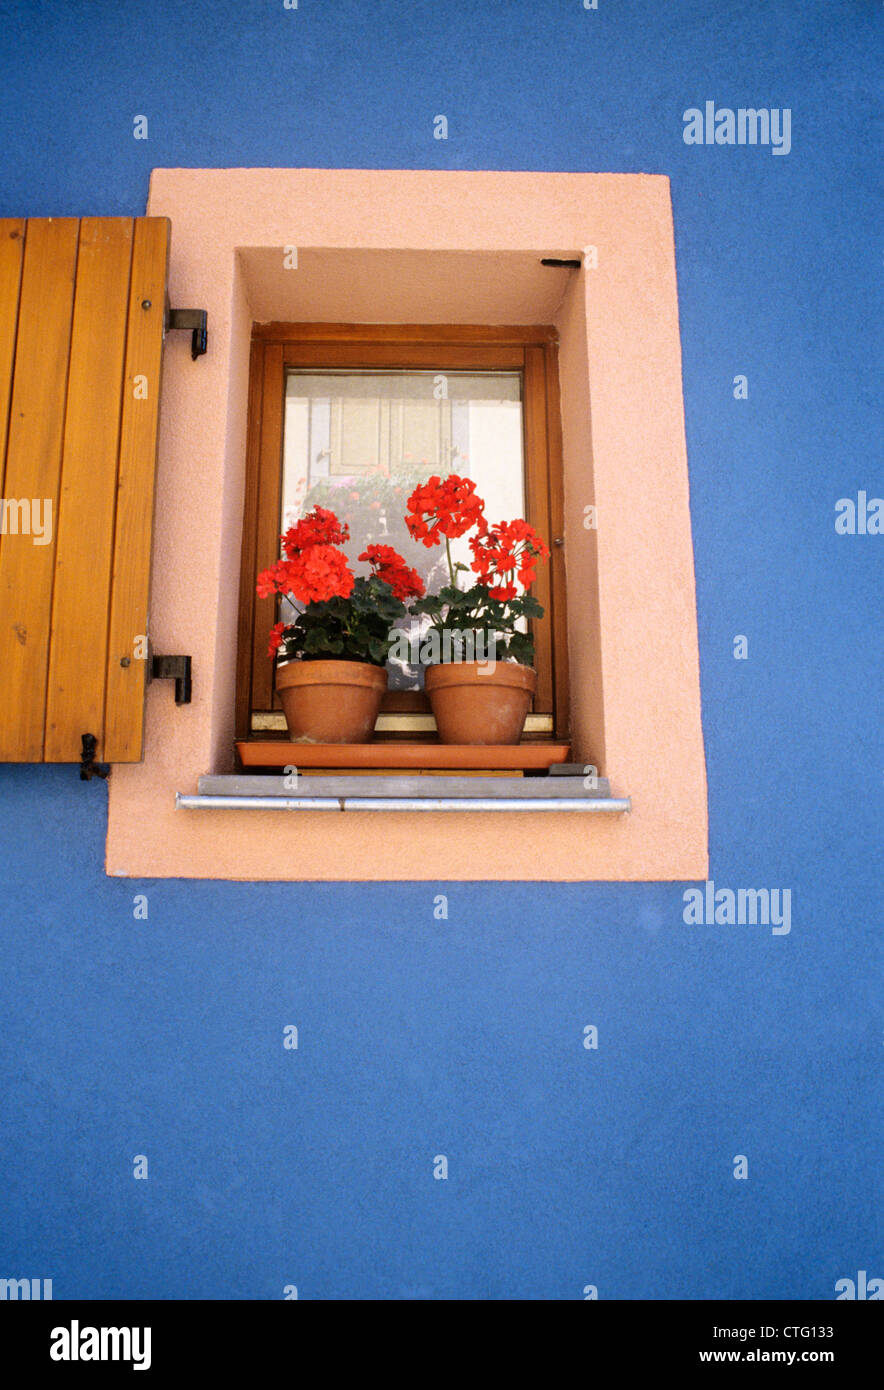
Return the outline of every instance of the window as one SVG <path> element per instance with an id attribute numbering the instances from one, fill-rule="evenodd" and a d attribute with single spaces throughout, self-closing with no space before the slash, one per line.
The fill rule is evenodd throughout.
<path id="1" fill-rule="evenodd" d="M 708 877 L 707 808 L 672 205 L 668 180 L 660 175 L 416 170 L 154 169 L 147 212 L 172 221 L 171 295 L 175 303 L 205 306 L 209 314 L 210 352 L 194 364 L 186 335 L 169 335 L 164 360 L 150 629 L 157 650 L 192 654 L 195 700 L 182 708 L 159 682 L 148 689 L 143 764 L 115 767 L 109 782 L 106 871 L 111 876 L 252 881 L 686 881 Z M 565 522 L 568 581 L 571 758 L 609 778 L 613 796 L 630 795 L 632 815 L 435 815 L 397 811 L 369 832 L 361 814 L 264 815 L 241 809 L 176 811 L 175 793 L 193 794 L 204 776 L 234 774 L 237 640 L 253 324 L 275 320 L 314 325 L 299 338 L 329 341 L 328 323 L 554 325 L 558 334 Z M 548 268 L 543 258 L 574 259 L 589 243 L 598 250 L 591 269 Z M 281 459 L 284 376 L 280 366 L 277 411 Z M 550 410 L 551 456 L 558 450 L 558 413 Z M 298 241 L 298 269 L 288 268 L 286 245 Z M 499 335 L 526 350 L 515 327 Z M 245 564 L 251 600 L 255 555 Z M 370 329 L 377 343 L 398 329 Z M 587 526 L 587 505 L 596 507 L 597 527 Z M 436 348 L 453 340 L 437 329 Z"/>
<path id="2" fill-rule="evenodd" d="M 237 738 L 246 741 L 284 737 L 285 721 L 273 685 L 273 664 L 266 654 L 270 627 L 285 612 L 255 594 L 256 574 L 280 556 L 279 534 L 316 504 L 329 507 L 351 526 L 350 560 L 372 541 L 395 545 L 434 588 L 441 578 L 439 552 L 416 545 L 402 520 L 412 487 L 432 474 L 459 473 L 474 479 L 492 521 L 524 515 L 551 544 L 551 562 L 540 570 L 534 590 L 546 612 L 535 628 L 537 691 L 525 731 L 529 739 L 568 737 L 559 403 L 555 332 L 552 328 L 402 327 L 268 324 L 253 329 L 238 653 Z M 389 663 L 389 686 L 376 731 L 384 738 L 433 739 L 435 728 L 418 667 Z M 455 558 L 470 559 L 465 537 Z"/>

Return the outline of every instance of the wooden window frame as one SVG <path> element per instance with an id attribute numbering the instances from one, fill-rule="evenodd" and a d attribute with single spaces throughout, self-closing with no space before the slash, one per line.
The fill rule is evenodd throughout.
<path id="1" fill-rule="evenodd" d="M 534 628 L 538 684 L 532 712 L 551 717 L 550 738 L 568 738 L 568 672 L 564 548 L 564 503 L 557 331 L 551 327 L 491 327 L 472 325 L 370 325 L 269 323 L 253 325 L 250 359 L 246 473 L 241 563 L 236 688 L 236 738 L 253 743 L 263 739 L 252 727 L 252 713 L 281 708 L 275 694 L 273 665 L 266 653 L 270 628 L 276 620 L 275 599 L 258 599 L 255 591 L 256 575 L 279 558 L 279 545 L 286 374 L 293 369 L 409 369 L 518 371 L 522 376 L 522 392 L 526 517 L 550 543 L 550 563 L 540 567 L 533 590 L 546 612 Z M 423 692 L 390 692 L 383 703 L 385 712 L 420 712 L 429 709 Z"/>

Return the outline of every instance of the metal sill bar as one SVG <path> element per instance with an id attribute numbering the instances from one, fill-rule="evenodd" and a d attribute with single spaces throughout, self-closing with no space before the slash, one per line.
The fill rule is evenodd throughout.
<path id="1" fill-rule="evenodd" d="M 583 777 L 489 778 L 411 776 L 357 777 L 300 777 L 295 788 L 287 788 L 283 777 L 237 775 L 200 777 L 198 794 L 176 794 L 177 809 L 210 809 L 303 811 L 510 812 L 624 813 L 631 810 L 631 799 L 612 797 L 606 779 L 599 779 L 596 788 L 586 789 Z"/>
<path id="2" fill-rule="evenodd" d="M 447 811 L 486 812 L 570 812 L 621 813 L 631 810 L 630 798 L 572 798 L 562 797 L 500 798 L 490 799 L 475 797 L 442 798 L 426 797 L 348 797 L 335 799 L 324 797 L 281 797 L 188 795 L 176 793 L 176 807 L 180 809 L 242 809 L 265 810 L 443 812 Z"/>

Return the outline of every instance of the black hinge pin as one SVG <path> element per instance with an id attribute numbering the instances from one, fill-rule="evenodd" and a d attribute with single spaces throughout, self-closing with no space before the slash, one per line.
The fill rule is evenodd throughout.
<path id="1" fill-rule="evenodd" d="M 108 778 L 111 769 L 105 764 L 95 762 L 95 755 L 97 748 L 97 737 L 89 732 L 81 736 L 80 780 L 89 781 L 94 776 L 104 779 Z"/>

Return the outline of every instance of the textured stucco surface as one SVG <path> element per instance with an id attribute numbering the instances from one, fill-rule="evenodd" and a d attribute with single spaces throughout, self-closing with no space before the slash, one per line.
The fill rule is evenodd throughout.
<path id="1" fill-rule="evenodd" d="M 147 210 L 172 219 L 175 301 L 208 305 L 212 327 L 211 354 L 196 366 L 170 356 L 162 405 L 157 507 L 157 554 L 152 601 L 153 640 L 192 653 L 198 674 L 196 703 L 184 713 L 153 690 L 149 700 L 144 764 L 117 769 L 111 784 L 107 865 L 110 874 L 192 877 L 348 879 L 670 879 L 706 877 L 707 835 L 696 621 L 669 181 L 649 176 L 345 170 L 156 170 Z M 599 266 L 559 280 L 565 328 L 561 349 L 569 617 L 575 758 L 608 774 L 615 794 L 632 796 L 634 811 L 616 818 L 527 814 L 342 816 L 232 812 L 175 811 L 174 792 L 194 790 L 200 772 L 229 770 L 234 632 L 245 429 L 246 306 L 282 303 L 299 318 L 298 274 L 312 263 L 304 304 L 320 307 L 315 286 L 357 269 L 353 256 L 364 247 L 372 269 L 360 276 L 366 319 L 462 321 L 472 302 L 464 260 L 487 270 L 485 307 L 491 323 L 517 321 L 533 289 L 538 313 L 549 307 L 535 266 L 550 247 L 580 249 L 592 243 Z M 491 273 L 497 253 L 535 263 L 524 275 Z M 222 614 L 213 625 L 209 575 L 216 576 Z M 584 507 L 598 508 L 598 534 L 584 528 Z M 285 269 L 285 245 L 298 246 L 298 269 Z M 405 252 L 406 275 L 398 276 L 397 247 Z M 599 715 L 598 687 L 604 700 L 604 742 Z"/>

